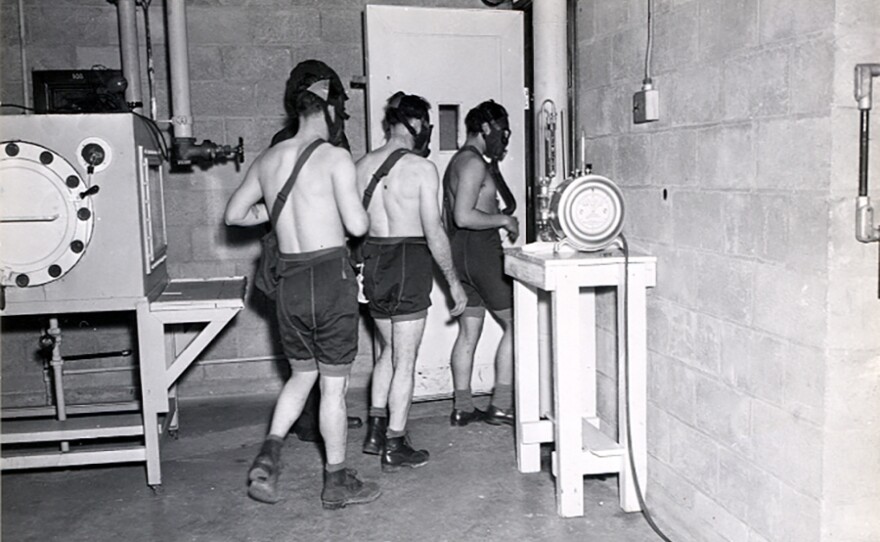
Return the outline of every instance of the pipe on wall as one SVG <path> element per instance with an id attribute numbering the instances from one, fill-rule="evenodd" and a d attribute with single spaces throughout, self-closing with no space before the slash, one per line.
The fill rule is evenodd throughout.
<path id="1" fill-rule="evenodd" d="M 143 103 L 140 74 L 140 63 L 137 33 L 136 9 L 135 0 L 117 0 L 118 20 L 122 68 L 123 76 L 127 83 L 125 94 L 126 102 L 133 104 L 132 111 L 140 114 L 143 110 Z"/>
<path id="2" fill-rule="evenodd" d="M 175 138 L 192 138 L 192 120 L 186 23 L 185 0 L 167 0 L 166 6 L 167 20 L 167 32 L 171 91 L 172 125 Z"/>
<path id="3" fill-rule="evenodd" d="M 534 66 L 534 105 L 533 111 L 535 128 L 540 126 L 540 104 L 549 99 L 555 104 L 557 112 L 562 112 L 561 119 L 567 122 L 570 117 L 568 106 L 567 10 L 567 0 L 542 0 L 532 3 Z M 556 130 L 556 148 L 563 152 L 557 152 L 556 161 L 557 180 L 564 180 L 567 173 L 564 168 L 564 137 L 566 144 L 570 139 L 565 127 L 561 121 Z M 570 161 L 566 166 L 571 167 Z"/>

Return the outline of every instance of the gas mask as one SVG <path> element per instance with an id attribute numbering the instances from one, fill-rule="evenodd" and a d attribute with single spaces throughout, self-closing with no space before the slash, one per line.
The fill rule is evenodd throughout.
<path id="1" fill-rule="evenodd" d="M 506 118 L 502 118 L 487 122 L 490 129 L 488 134 L 483 134 L 485 145 L 485 153 L 487 157 L 494 161 L 501 161 L 505 156 L 510 136 L 510 132 Z"/>
<path id="2" fill-rule="evenodd" d="M 413 137 L 413 151 L 417 154 L 425 158 L 429 157 L 430 151 L 430 140 L 433 129 L 433 125 L 427 123 L 427 119 L 422 119 L 421 128 L 420 132 L 416 133 L 415 129 L 404 119 L 404 125 Z"/>
<path id="3" fill-rule="evenodd" d="M 335 116 L 332 120 L 329 111 L 329 107 L 325 105 L 324 110 L 325 120 L 328 127 L 328 142 L 335 146 L 349 150 L 350 148 L 344 129 L 345 120 L 350 117 L 345 112 L 343 102 L 340 100 L 335 103 L 330 102 L 329 105 L 334 105 Z"/>
<path id="4" fill-rule="evenodd" d="M 350 117 L 345 113 L 344 97 L 337 93 L 333 93 L 330 79 L 324 79 L 314 83 L 303 91 L 317 95 L 322 101 L 325 120 L 328 130 L 328 142 L 336 146 L 350 150 L 347 138 L 344 131 L 344 120 Z M 330 106 L 332 106 L 334 111 L 334 115 L 330 116 Z"/>

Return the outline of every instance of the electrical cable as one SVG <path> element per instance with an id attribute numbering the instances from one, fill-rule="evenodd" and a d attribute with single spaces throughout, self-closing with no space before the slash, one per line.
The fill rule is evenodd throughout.
<path id="1" fill-rule="evenodd" d="M 163 159 L 167 161 L 169 156 L 168 147 L 164 135 L 155 120 L 133 111 L 130 113 L 145 123 L 159 150 Z"/>
<path id="2" fill-rule="evenodd" d="M 623 320 L 624 356 L 624 380 L 625 396 L 624 400 L 626 413 L 625 420 L 625 426 L 627 441 L 627 451 L 637 498 L 644 518 L 655 533 L 665 542 L 672 542 L 670 538 L 656 525 L 650 513 L 644 498 L 635 465 L 632 441 L 630 415 L 630 387 L 629 352 L 628 345 L 629 341 L 628 318 L 629 258 L 629 248 L 625 237 L 622 233 L 619 237 L 624 255 L 623 308 Z"/>
<path id="3" fill-rule="evenodd" d="M 155 94 L 155 83 L 154 79 L 155 75 L 150 28 L 149 8 L 152 0 L 139 0 L 138 4 L 140 4 L 143 10 L 145 31 L 147 70 L 148 87 L 150 95 L 150 116 L 154 121 L 157 117 L 157 104 Z"/>
<path id="4" fill-rule="evenodd" d="M 0 103 L 0 107 L 9 107 L 21 109 L 25 111 L 35 111 L 35 109 L 31 107 L 23 105 L 11 103 Z"/>
<path id="5" fill-rule="evenodd" d="M 24 0 L 18 0 L 20 52 L 22 79 L 22 89 L 25 106 L 22 108 L 26 111 L 34 111 L 30 108 L 28 86 L 28 71 L 26 53 L 26 36 L 25 25 Z"/>
<path id="6" fill-rule="evenodd" d="M 646 53 L 645 58 L 645 76 L 642 84 L 652 85 L 651 70 L 651 61 L 653 45 L 653 0 L 647 0 L 647 17 L 648 21 Z"/>

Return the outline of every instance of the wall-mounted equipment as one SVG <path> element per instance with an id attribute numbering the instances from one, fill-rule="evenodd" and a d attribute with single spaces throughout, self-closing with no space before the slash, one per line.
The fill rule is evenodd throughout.
<path id="1" fill-rule="evenodd" d="M 89 70 L 36 70 L 32 71 L 34 111 L 42 114 L 53 113 L 99 113 L 126 112 L 130 110 L 125 98 L 125 91 L 128 85 L 120 70 L 99 69 Z"/>
<path id="2" fill-rule="evenodd" d="M 539 241 L 556 242 L 558 248 L 567 245 L 579 251 L 591 252 L 604 250 L 616 241 L 622 231 L 624 216 L 624 201 L 622 193 L 615 183 L 603 176 L 593 174 L 590 165 L 585 163 L 585 142 L 583 136 L 580 143 L 580 158 L 578 166 L 567 178 L 554 186 L 557 176 L 556 168 L 557 138 L 558 125 L 562 123 L 561 116 L 557 114 L 555 104 L 547 99 L 542 105 L 539 121 L 539 162 L 537 228 Z"/>
<path id="3" fill-rule="evenodd" d="M 3 116 L 0 123 L 4 140 L 0 144 L 0 283 L 5 295 L 4 314 L 39 314 L 77 311 L 132 310 L 137 300 L 158 293 L 167 281 L 165 213 L 162 192 L 167 169 L 157 137 L 148 122 L 135 114 L 115 114 Z"/>
<path id="4" fill-rule="evenodd" d="M 857 64 L 855 68 L 854 95 L 860 111 L 859 160 L 859 181 L 858 196 L 856 202 L 856 239 L 863 243 L 880 242 L 880 226 L 874 224 L 874 209 L 868 193 L 869 147 L 869 131 L 870 111 L 872 107 L 872 81 L 874 77 L 880 76 L 880 63 Z M 880 282 L 880 269 L 878 269 L 878 282 Z M 878 297 L 880 297 L 880 284 L 878 284 Z"/>

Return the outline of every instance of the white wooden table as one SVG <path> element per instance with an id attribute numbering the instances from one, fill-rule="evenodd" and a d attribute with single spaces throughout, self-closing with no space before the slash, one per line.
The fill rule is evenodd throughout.
<path id="1" fill-rule="evenodd" d="M 612 473 L 619 474 L 619 501 L 624 512 L 640 511 L 627 450 L 626 417 L 628 402 L 635 463 L 639 481 L 644 492 L 647 464 L 645 427 L 646 405 L 646 289 L 656 284 L 656 257 L 632 254 L 627 265 L 621 252 L 616 250 L 597 253 L 553 252 L 552 245 L 536 245 L 507 250 L 504 271 L 514 279 L 514 323 L 516 432 L 516 451 L 519 472 L 540 472 L 540 443 L 555 442 L 552 471 L 556 478 L 557 512 L 561 517 L 575 517 L 584 515 L 583 476 Z M 596 406 L 596 343 L 595 288 L 617 287 L 618 432 L 616 441 L 601 431 Z M 539 316 L 539 290 L 550 293 L 550 371 L 540 371 L 539 338 L 543 331 Z M 552 379 L 552 399 L 540 396 L 550 386 L 543 386 L 541 379 Z M 629 375 L 624 369 L 624 351 L 629 353 Z M 623 336 L 625 313 L 628 317 L 628 341 Z M 629 379 L 630 398 L 627 402 L 625 376 Z M 542 416 L 541 405 L 546 403 L 551 405 Z M 628 294 L 621 296 L 625 284 Z"/>

